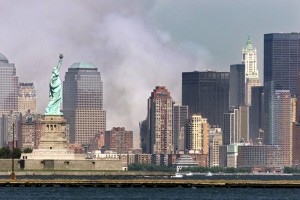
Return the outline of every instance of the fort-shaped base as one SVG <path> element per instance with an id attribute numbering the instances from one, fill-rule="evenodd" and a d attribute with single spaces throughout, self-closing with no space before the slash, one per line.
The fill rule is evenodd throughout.
<path id="1" fill-rule="evenodd" d="M 21 159 L 30 159 L 37 160 L 41 159 L 52 160 L 62 160 L 66 159 L 71 160 L 77 159 L 82 160 L 80 159 L 85 159 L 85 154 L 75 154 L 74 151 L 68 150 L 67 144 L 66 133 L 66 121 L 62 115 L 45 115 L 41 120 L 41 136 L 38 149 L 34 149 L 32 153 L 24 153 L 21 155 Z"/>
<path id="2" fill-rule="evenodd" d="M 42 126 L 40 142 L 39 145 L 39 149 L 46 149 L 50 150 L 55 149 L 67 149 L 66 128 L 66 122 L 63 116 L 61 115 L 45 115 L 41 120 L 41 126 Z"/>
<path id="3" fill-rule="evenodd" d="M 52 150 L 44 149 L 34 149 L 32 153 L 22 153 L 21 158 L 21 159 L 28 160 L 84 160 L 85 158 L 85 154 L 75 154 L 74 151 L 72 151 L 65 149 L 50 149 Z"/>

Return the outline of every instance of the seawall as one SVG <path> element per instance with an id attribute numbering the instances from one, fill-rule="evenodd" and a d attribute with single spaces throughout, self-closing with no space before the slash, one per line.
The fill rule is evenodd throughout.
<path id="1" fill-rule="evenodd" d="M 167 179 L 169 180 L 161 179 L 144 179 L 122 180 L 112 180 L 108 179 L 98 180 L 44 180 L 39 179 L 17 180 L 5 180 L 1 179 L 0 182 L 0 187 L 159 187 L 163 188 L 178 187 L 185 187 L 183 188 L 192 187 L 198 188 L 201 187 L 215 187 L 238 188 L 248 187 L 257 188 L 300 188 L 300 180 L 274 180 L 270 181 L 248 180 L 185 180 Z"/>

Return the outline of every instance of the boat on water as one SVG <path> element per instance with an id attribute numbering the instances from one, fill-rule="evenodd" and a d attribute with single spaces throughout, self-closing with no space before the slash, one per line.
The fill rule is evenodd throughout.
<path id="1" fill-rule="evenodd" d="M 213 173 L 209 172 L 205 175 L 208 176 L 212 176 L 212 174 Z"/>
<path id="2" fill-rule="evenodd" d="M 192 176 L 194 174 L 191 172 L 189 172 L 184 175 L 188 176 Z"/>
<path id="3" fill-rule="evenodd" d="M 173 176 L 170 177 L 172 178 L 182 178 L 183 176 L 183 175 L 179 173 L 175 173 L 175 175 Z"/>

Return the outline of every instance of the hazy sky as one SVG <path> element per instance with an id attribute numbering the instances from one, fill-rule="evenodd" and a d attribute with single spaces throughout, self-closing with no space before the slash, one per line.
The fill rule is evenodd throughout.
<path id="1" fill-rule="evenodd" d="M 229 64 L 241 63 L 241 50 L 245 45 L 248 35 L 252 36 L 252 41 L 258 52 L 259 75 L 263 77 L 263 34 L 275 32 L 300 32 L 300 0 L 253 0 L 249 1 L 233 0 L 151 0 L 53 0 L 49 1 L 33 0 L 0 0 L 0 52 L 6 56 L 11 63 L 15 63 L 20 81 L 25 82 L 34 82 L 37 91 L 39 112 L 43 113 L 48 101 L 48 82 L 50 78 L 52 68 L 57 64 L 59 52 L 63 52 L 65 57 L 60 77 L 64 81 L 64 74 L 72 63 L 81 61 L 92 62 L 99 68 L 104 84 L 104 107 L 107 112 L 107 130 L 115 126 L 125 126 L 127 130 L 133 130 L 138 136 L 138 123 L 146 118 L 147 100 L 156 85 L 166 85 L 176 103 L 181 103 L 181 72 L 186 71 L 210 69 L 221 71 L 229 71 Z"/>

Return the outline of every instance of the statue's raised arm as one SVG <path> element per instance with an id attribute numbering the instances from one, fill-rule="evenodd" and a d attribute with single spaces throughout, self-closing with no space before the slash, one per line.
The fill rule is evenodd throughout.
<path id="1" fill-rule="evenodd" d="M 62 101 L 62 90 L 61 81 L 59 77 L 59 74 L 62 63 L 63 58 L 63 54 L 60 54 L 59 57 L 59 61 L 57 65 L 53 68 L 51 77 L 49 85 L 49 98 L 50 98 L 46 111 L 45 115 L 62 115 L 62 113 L 60 111 L 60 109 Z"/>

